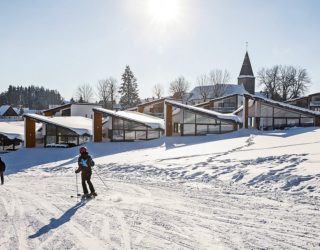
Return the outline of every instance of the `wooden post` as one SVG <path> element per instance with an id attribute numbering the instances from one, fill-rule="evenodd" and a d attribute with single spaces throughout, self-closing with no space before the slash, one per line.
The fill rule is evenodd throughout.
<path id="1" fill-rule="evenodd" d="M 247 130 L 248 126 L 248 118 L 249 104 L 248 106 L 249 102 L 249 98 L 248 98 L 244 96 L 244 108 L 243 110 L 244 114 L 243 118 L 244 116 L 244 128 L 246 128 Z"/>
<path id="2" fill-rule="evenodd" d="M 94 142 L 101 142 L 102 140 L 102 113 L 98 112 L 94 112 L 93 127 L 94 138 Z"/>
<path id="3" fill-rule="evenodd" d="M 25 125 L 24 123 L 25 129 L 25 147 L 28 148 L 32 148 L 36 146 L 35 125 L 35 121 L 27 117 L 25 119 Z"/>
<path id="4" fill-rule="evenodd" d="M 173 120 L 172 113 L 172 105 L 167 103 L 166 106 L 166 129 L 165 134 L 166 132 L 166 136 L 172 136 L 172 124 L 173 126 L 172 121 Z"/>
<path id="5" fill-rule="evenodd" d="M 53 116 L 53 112 L 51 111 L 46 111 L 48 112 L 44 112 L 44 116 L 49 117 Z"/>
<path id="6" fill-rule="evenodd" d="M 316 117 L 315 118 L 315 126 L 320 126 L 320 116 Z"/>
<path id="7" fill-rule="evenodd" d="M 144 106 L 138 106 L 138 112 L 143 113 L 144 113 Z"/>

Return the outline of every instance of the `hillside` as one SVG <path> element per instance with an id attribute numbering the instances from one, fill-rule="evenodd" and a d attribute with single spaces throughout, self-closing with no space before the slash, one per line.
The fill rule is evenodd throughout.
<path id="1" fill-rule="evenodd" d="M 197 137 L 176 137 L 144 142 L 86 144 L 96 163 L 92 180 L 98 194 L 97 198 L 87 201 L 69 197 L 76 194 L 76 179 L 74 171 L 76 167 L 78 148 L 62 149 L 46 148 L 24 149 L 1 156 L 7 165 L 5 185 L 1 186 L 0 207 L 0 219 L 2 223 L 0 230 L 0 249 L 240 249 L 267 248 L 282 249 L 319 249 L 320 221 L 320 129 L 312 128 L 296 128 L 288 130 L 267 132 L 244 130 L 228 134 Z M 81 192 L 81 184 L 78 175 L 78 187 Z"/>

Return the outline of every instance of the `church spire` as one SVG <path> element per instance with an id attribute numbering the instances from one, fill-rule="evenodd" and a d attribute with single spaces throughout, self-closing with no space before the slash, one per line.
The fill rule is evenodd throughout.
<path id="1" fill-rule="evenodd" d="M 249 58 L 248 51 L 246 51 L 246 52 L 242 66 L 240 72 L 238 79 L 238 85 L 243 85 L 246 91 L 250 92 L 249 93 L 254 95 L 255 93 L 255 79 L 251 65 L 250 59 Z"/>
<path id="2" fill-rule="evenodd" d="M 250 59 L 247 50 L 245 56 L 245 57 L 243 62 L 239 77 L 242 76 L 254 76 L 253 71 L 251 65 Z"/>

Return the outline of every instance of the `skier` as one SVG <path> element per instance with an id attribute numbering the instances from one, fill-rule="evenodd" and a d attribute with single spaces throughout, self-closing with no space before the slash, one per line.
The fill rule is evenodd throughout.
<path id="1" fill-rule="evenodd" d="M 0 171 L 1 185 L 5 184 L 4 183 L 4 177 L 3 173 L 5 172 L 6 167 L 5 163 L 1 160 L 1 156 L 0 158 Z"/>
<path id="2" fill-rule="evenodd" d="M 80 155 L 78 159 L 78 168 L 75 172 L 76 174 L 80 172 L 81 172 L 82 185 L 83 189 L 84 197 L 98 196 L 97 195 L 97 193 L 96 193 L 92 183 L 91 182 L 92 169 L 91 167 L 93 162 L 91 156 L 89 155 L 86 147 L 81 147 L 79 151 L 80 151 Z M 89 195 L 86 183 L 87 182 L 89 186 L 89 188 L 91 193 Z"/>

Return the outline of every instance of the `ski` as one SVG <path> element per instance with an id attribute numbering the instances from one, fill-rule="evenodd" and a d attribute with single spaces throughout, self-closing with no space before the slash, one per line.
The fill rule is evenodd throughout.
<path id="1" fill-rule="evenodd" d="M 70 196 L 70 198 L 80 197 L 81 195 L 82 194 L 77 194 L 77 196 L 73 195 Z"/>

